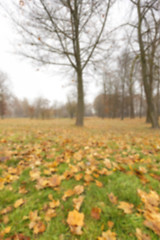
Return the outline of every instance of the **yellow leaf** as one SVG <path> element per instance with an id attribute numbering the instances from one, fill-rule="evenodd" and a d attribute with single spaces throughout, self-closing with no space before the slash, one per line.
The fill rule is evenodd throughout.
<path id="1" fill-rule="evenodd" d="M 22 199 L 17 200 L 14 204 L 14 207 L 17 208 L 23 205 L 25 201 L 21 198 Z"/>

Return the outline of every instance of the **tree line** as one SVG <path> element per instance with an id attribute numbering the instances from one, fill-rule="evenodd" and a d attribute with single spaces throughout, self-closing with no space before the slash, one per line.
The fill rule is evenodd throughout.
<path id="1" fill-rule="evenodd" d="M 134 80 L 133 90 L 129 91 L 130 86 L 128 82 L 127 83 L 128 77 L 124 85 L 120 78 L 115 79 L 115 75 L 109 79 L 104 75 L 101 85 L 102 90 L 98 93 L 92 103 L 85 104 L 84 111 L 84 116 L 88 117 L 93 116 L 97 116 L 101 118 L 118 118 L 122 119 L 126 118 L 142 117 L 147 116 L 147 106 L 144 91 L 142 87 L 140 92 L 139 88 L 143 84 L 138 80 Z M 68 95 L 67 99 L 65 103 L 55 102 L 57 101 L 52 102 L 46 98 L 40 96 L 31 101 L 28 98 L 20 99 L 12 93 L 8 79 L 6 74 L 1 71 L 0 74 L 0 117 L 3 118 L 7 117 L 10 118 L 50 119 L 55 118 L 76 118 L 77 105 L 76 98 L 73 94 Z M 155 101 L 159 104 L 160 102 L 159 95 L 157 94 L 154 96 L 156 97 Z M 138 87 L 136 92 L 135 84 Z M 118 72 L 117 75 L 118 78 Z"/>

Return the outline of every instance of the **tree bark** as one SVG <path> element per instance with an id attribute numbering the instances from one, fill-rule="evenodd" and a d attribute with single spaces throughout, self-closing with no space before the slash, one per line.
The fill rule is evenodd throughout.
<path id="1" fill-rule="evenodd" d="M 76 121 L 76 125 L 79 126 L 83 126 L 84 118 L 84 97 L 83 82 L 83 77 L 82 72 L 80 69 L 77 73 L 77 77 L 78 91 L 77 108 Z"/>

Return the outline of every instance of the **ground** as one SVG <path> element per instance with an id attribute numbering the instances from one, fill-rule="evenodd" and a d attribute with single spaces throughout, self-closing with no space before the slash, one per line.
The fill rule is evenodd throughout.
<path id="1" fill-rule="evenodd" d="M 160 239 L 160 213 L 159 209 L 160 199 L 160 130 L 154 130 L 145 124 L 145 119 L 125 120 L 106 120 L 88 117 L 85 121 L 85 128 L 74 127 L 74 120 L 63 119 L 43 120 L 12 119 L 6 120 L 0 120 L 0 239 L 17 240 L 36 240 L 98 240 L 156 240 Z"/>

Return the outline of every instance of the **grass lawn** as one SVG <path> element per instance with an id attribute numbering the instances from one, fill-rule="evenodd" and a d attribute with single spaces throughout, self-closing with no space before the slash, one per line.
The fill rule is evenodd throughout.
<path id="1" fill-rule="evenodd" d="M 85 122 L 85 128 L 78 128 L 74 126 L 74 121 L 66 119 L 46 120 L 36 120 L 18 119 L 0 120 L 0 239 L 15 240 L 89 240 L 160 240 L 160 134 L 160 130 L 153 130 L 146 124 L 144 119 L 127 120 L 105 120 L 94 118 L 87 118 Z"/>

